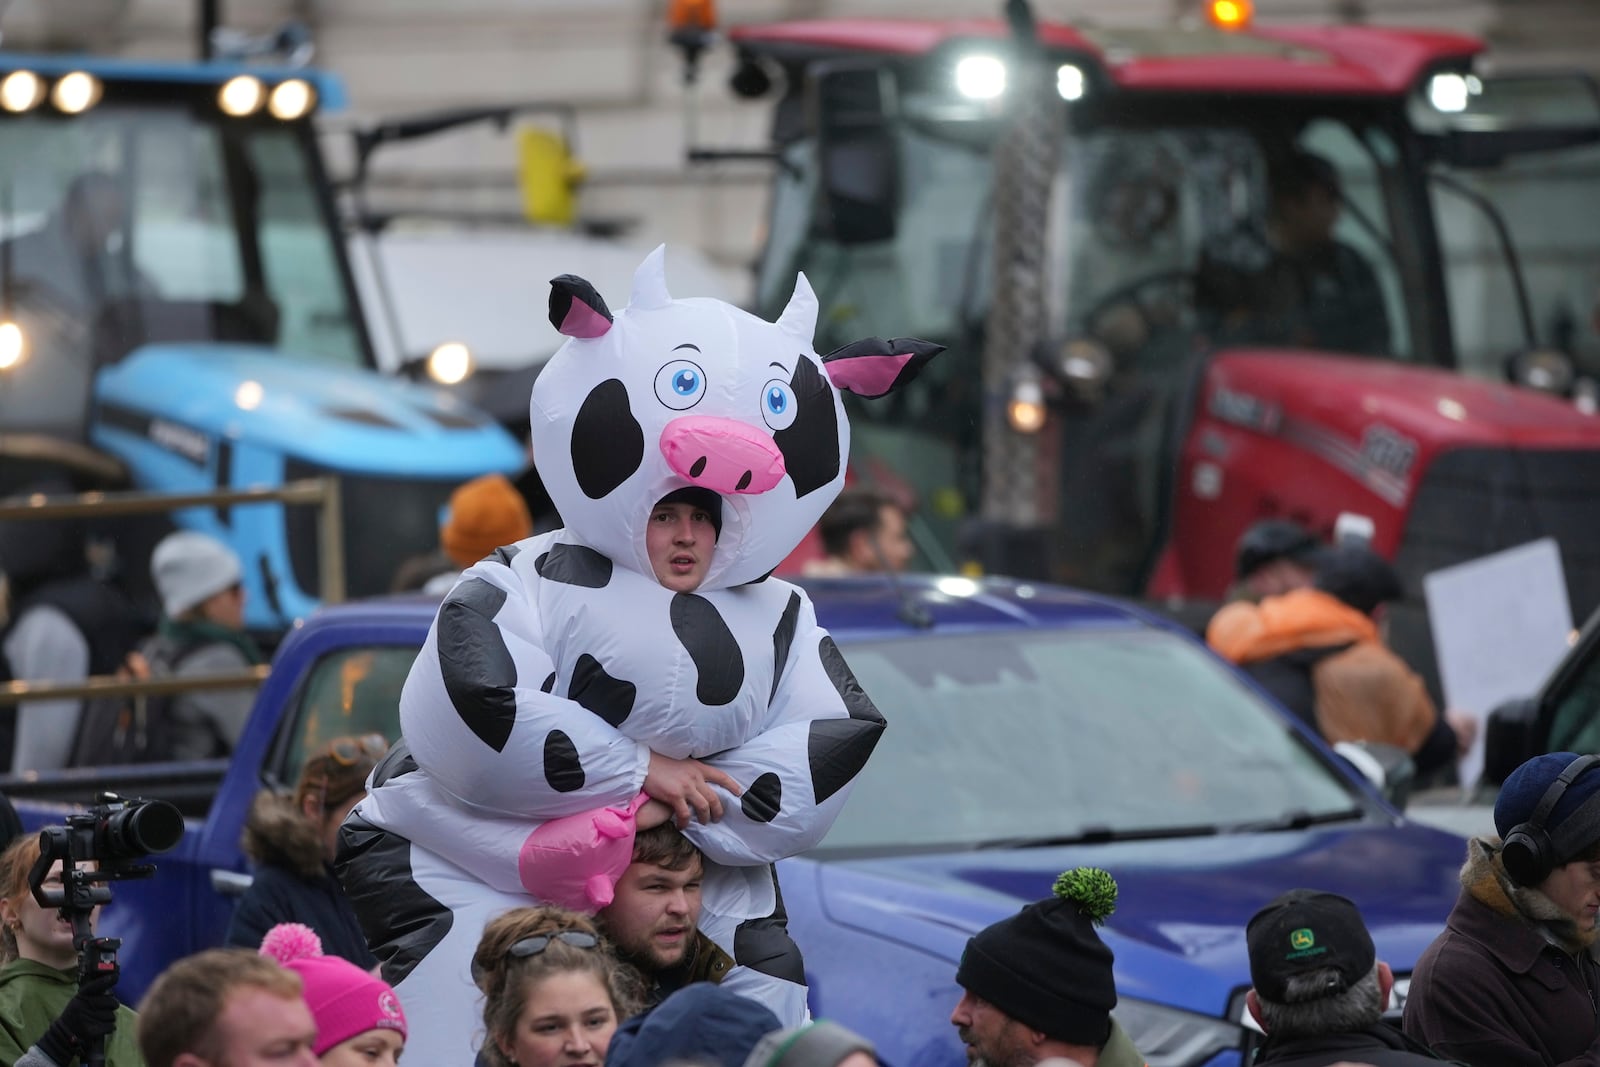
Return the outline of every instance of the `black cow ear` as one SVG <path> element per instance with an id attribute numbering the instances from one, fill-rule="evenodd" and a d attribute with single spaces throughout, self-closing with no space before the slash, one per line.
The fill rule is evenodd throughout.
<path id="1" fill-rule="evenodd" d="M 551 291 L 549 299 L 549 319 L 554 328 L 563 335 L 578 338 L 594 338 L 604 335 L 613 325 L 613 316 L 602 297 L 588 281 L 574 275 L 562 275 L 551 280 Z"/>
<path id="2" fill-rule="evenodd" d="M 912 338 L 897 338 L 886 341 L 878 338 L 869 338 L 850 343 L 822 357 L 824 368 L 835 387 L 866 398 L 881 397 L 913 380 L 926 364 L 945 349 L 943 345 Z"/>

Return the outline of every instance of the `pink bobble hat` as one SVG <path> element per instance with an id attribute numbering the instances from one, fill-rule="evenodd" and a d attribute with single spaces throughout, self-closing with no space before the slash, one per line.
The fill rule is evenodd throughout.
<path id="1" fill-rule="evenodd" d="M 316 932 L 300 923 L 283 923 L 272 928 L 263 940 L 260 952 L 301 976 L 304 1001 L 315 1019 L 318 1034 L 312 1051 L 319 1057 L 341 1043 L 371 1030 L 384 1029 L 398 1032 L 403 1040 L 407 1035 L 407 1023 L 397 995 L 388 984 L 342 958 L 324 955 Z"/>

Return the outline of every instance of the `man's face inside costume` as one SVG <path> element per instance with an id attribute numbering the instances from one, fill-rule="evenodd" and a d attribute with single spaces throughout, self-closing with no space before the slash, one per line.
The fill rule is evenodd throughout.
<path id="1" fill-rule="evenodd" d="M 714 495 L 706 493 L 707 499 L 694 499 L 695 490 L 681 490 L 664 498 L 652 508 L 646 531 L 646 548 L 654 575 L 661 585 L 676 593 L 690 593 L 700 586 L 709 570 L 718 534 L 718 503 Z"/>
<path id="2" fill-rule="evenodd" d="M 621 956 L 648 973 L 682 965 L 695 935 L 701 908 L 701 882 L 704 862 L 697 855 L 685 867 L 676 870 L 653 863 L 632 862 L 616 885 L 613 903 L 601 911 L 598 917 Z"/>

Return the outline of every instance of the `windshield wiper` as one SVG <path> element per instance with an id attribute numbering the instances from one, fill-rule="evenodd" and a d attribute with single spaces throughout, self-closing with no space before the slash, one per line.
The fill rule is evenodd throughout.
<path id="1" fill-rule="evenodd" d="M 1274 818 L 1230 824 L 1221 830 L 1226 833 L 1247 833 L 1270 832 L 1305 829 L 1313 826 L 1348 821 L 1358 821 L 1366 816 L 1362 809 L 1355 807 L 1313 814 L 1302 810 L 1295 810 Z"/>
<path id="2" fill-rule="evenodd" d="M 1061 835 L 1022 836 L 989 840 L 976 843 L 971 846 L 974 850 L 997 850 L 1038 848 L 1084 844 L 1098 844 L 1127 841 L 1209 836 L 1223 832 L 1225 828 L 1210 824 L 1192 824 L 1180 826 L 1116 829 L 1106 826 L 1084 828 L 1074 833 Z"/>

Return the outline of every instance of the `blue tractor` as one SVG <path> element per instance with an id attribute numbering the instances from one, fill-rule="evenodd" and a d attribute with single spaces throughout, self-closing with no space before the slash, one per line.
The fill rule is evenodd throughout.
<path id="1" fill-rule="evenodd" d="M 316 111 L 342 105 L 343 87 L 326 73 L 216 61 L 184 64 L 0 53 L 0 498 L 20 489 L 49 467 L 79 488 L 188 493 L 275 485 L 321 475 L 338 475 L 347 591 L 353 596 L 385 591 L 402 560 L 436 547 L 439 514 L 453 486 L 481 473 L 515 471 L 525 463 L 522 447 L 492 419 L 441 390 L 382 375 L 376 368 L 312 123 Z M 250 626 L 277 631 L 314 608 L 319 582 L 318 516 L 312 508 L 254 504 L 181 509 L 169 521 L 220 536 L 234 546 L 245 564 Z M 137 578 L 157 529 L 136 521 L 113 536 L 130 577 Z"/>

